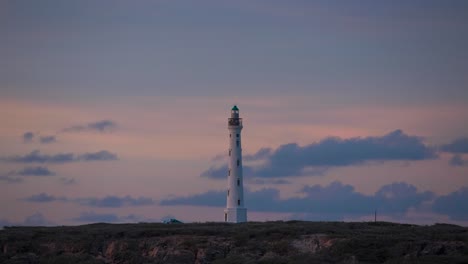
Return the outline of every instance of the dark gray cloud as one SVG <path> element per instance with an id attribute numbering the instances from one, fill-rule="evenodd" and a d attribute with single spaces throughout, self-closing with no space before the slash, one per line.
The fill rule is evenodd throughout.
<path id="1" fill-rule="evenodd" d="M 251 166 L 247 165 L 243 165 L 243 175 L 249 178 L 253 178 L 260 177 L 258 178 L 279 177 L 283 174 L 267 174 L 263 172 L 264 167 L 258 168 Z M 226 179 L 228 171 L 228 166 L 226 165 L 215 167 L 211 167 L 206 171 L 205 171 L 199 176 L 206 177 L 214 179 Z M 326 172 L 327 168 L 322 167 L 318 168 L 309 168 L 306 173 L 306 175 L 313 176 L 322 176 Z M 296 176 L 295 174 L 290 176 Z"/>
<path id="2" fill-rule="evenodd" d="M 119 222 L 119 217 L 115 214 L 104 214 L 96 213 L 91 211 L 89 212 L 85 212 L 81 213 L 78 217 L 72 219 L 73 221 L 82 222 L 86 222 L 90 223 L 95 222 L 104 222 L 108 223 Z"/>
<path id="3" fill-rule="evenodd" d="M 22 137 L 23 138 L 23 142 L 25 143 L 29 143 L 33 141 L 34 137 L 34 133 L 32 132 L 25 132 Z"/>
<path id="4" fill-rule="evenodd" d="M 23 182 L 23 179 L 15 177 L 12 177 L 8 175 L 3 175 L 1 176 L 0 177 L 0 181 L 3 181 L 9 183 L 18 183 Z"/>
<path id="5" fill-rule="evenodd" d="M 36 213 L 30 216 L 26 217 L 23 223 L 23 225 L 28 226 L 47 226 L 54 225 L 54 223 L 53 223 L 47 219 L 46 218 L 42 213 L 36 212 Z"/>
<path id="6" fill-rule="evenodd" d="M 207 192 L 199 194 L 184 196 L 176 197 L 160 201 L 160 205 L 184 205 L 205 206 L 210 206 L 221 207 L 226 205 L 226 191 L 214 191 L 212 190 Z"/>
<path id="7" fill-rule="evenodd" d="M 227 178 L 228 170 L 228 166 L 226 165 L 222 165 L 224 166 L 216 167 L 211 167 L 207 170 L 201 173 L 200 177 L 206 177 L 214 179 L 225 179 Z M 243 165 L 243 174 L 247 176 L 246 171 L 247 171 L 251 168 L 250 167 L 246 165 Z"/>
<path id="8" fill-rule="evenodd" d="M 131 214 L 124 216 L 119 216 L 115 214 L 107 213 L 95 213 L 94 211 L 91 211 L 87 212 L 82 212 L 79 216 L 72 219 L 73 221 L 80 222 L 90 223 L 103 222 L 107 223 L 126 222 L 138 222 L 144 220 L 144 218 L 140 216 L 132 214 Z"/>
<path id="9" fill-rule="evenodd" d="M 436 196 L 432 191 L 418 192 L 417 188 L 413 185 L 408 184 L 403 182 L 398 182 L 387 185 L 381 187 L 374 195 L 374 196 L 378 203 L 377 209 L 381 212 L 385 213 L 390 212 L 402 213 L 406 211 L 409 207 L 417 207 L 424 202 L 433 200 Z"/>
<path id="10" fill-rule="evenodd" d="M 56 136 L 41 136 L 40 139 L 40 143 L 45 144 L 55 143 L 57 141 Z"/>
<path id="11" fill-rule="evenodd" d="M 220 167 L 211 167 L 207 170 L 201 173 L 200 177 L 206 177 L 214 179 L 227 179 L 228 167 L 227 165 L 224 165 Z M 244 175 L 246 175 L 245 172 L 245 170 L 249 167 L 245 165 L 243 167 Z"/>
<path id="12" fill-rule="evenodd" d="M 18 224 L 15 224 L 15 223 L 3 218 L 1 218 L 0 221 L 0 229 L 6 226 L 14 226 Z"/>
<path id="13" fill-rule="evenodd" d="M 3 181 L 9 183 L 19 183 L 24 181 L 19 177 L 23 176 L 35 176 L 40 177 L 49 176 L 53 176 L 56 174 L 52 171 L 51 171 L 46 167 L 41 166 L 37 166 L 35 167 L 26 167 L 18 171 L 11 171 L 3 175 L 0 175 L 0 181 Z"/>
<path id="14" fill-rule="evenodd" d="M 283 179 L 264 179 L 254 178 L 248 180 L 248 184 L 264 185 L 267 184 L 281 185 L 286 184 L 291 184 L 291 182 Z"/>
<path id="15" fill-rule="evenodd" d="M 68 199 L 64 197 L 58 197 L 44 193 L 40 193 L 40 194 L 33 195 L 23 199 L 25 201 L 39 203 L 46 203 L 58 201 L 68 201 Z"/>
<path id="16" fill-rule="evenodd" d="M 455 140 L 448 144 L 441 146 L 441 150 L 447 152 L 461 154 L 468 153 L 468 137 L 463 137 L 465 138 L 460 138 Z"/>
<path id="17" fill-rule="evenodd" d="M 10 162 L 25 163 L 62 163 L 71 162 L 75 161 L 75 155 L 71 153 L 61 153 L 53 155 L 41 154 L 39 150 L 35 150 L 30 153 L 22 156 L 20 155 L 5 158 L 3 159 Z"/>
<path id="18" fill-rule="evenodd" d="M 304 197 L 298 197 L 286 199 L 280 199 L 279 190 L 272 188 L 267 188 L 257 191 L 253 191 L 245 190 L 245 198 L 247 202 L 246 206 L 251 210 L 255 211 L 276 212 L 305 213 L 314 213 L 334 215 L 366 215 L 371 214 L 376 209 L 385 214 L 402 214 L 412 207 L 417 207 L 426 201 L 433 199 L 434 194 L 430 192 L 418 192 L 414 186 L 404 183 L 395 183 L 383 186 L 373 195 L 366 195 L 356 192 L 353 186 L 349 185 L 345 185 L 339 182 L 334 182 L 327 186 L 313 185 L 315 186 L 305 186 L 301 191 Z M 165 199 L 159 203 L 166 206 L 175 205 L 209 206 L 225 207 L 226 191 L 210 191 L 208 192 L 199 194 Z"/>
<path id="19" fill-rule="evenodd" d="M 34 167 L 26 167 L 19 171 L 15 171 L 14 173 L 15 175 L 26 176 L 54 176 L 55 174 L 54 172 L 49 170 L 47 167 L 40 166 L 36 166 Z"/>
<path id="20" fill-rule="evenodd" d="M 117 155 L 105 150 L 103 150 L 93 153 L 86 153 L 78 156 L 77 159 L 77 160 L 88 161 L 107 161 L 116 160 L 118 159 Z"/>
<path id="21" fill-rule="evenodd" d="M 454 154 L 450 160 L 449 159 L 449 164 L 453 166 L 463 166 L 468 165 L 468 160 L 463 159 L 462 155 L 458 154 Z"/>
<path id="22" fill-rule="evenodd" d="M 80 198 L 75 198 L 59 197 L 52 195 L 44 193 L 34 195 L 21 199 L 25 201 L 39 203 L 43 203 L 56 202 L 56 201 L 73 203 L 85 206 L 105 208 L 112 208 L 140 206 L 145 206 L 157 204 L 157 202 L 151 198 L 145 197 L 138 197 L 134 198 L 130 196 L 119 197 L 117 196 L 108 196 L 101 198 L 92 197 Z"/>
<path id="23" fill-rule="evenodd" d="M 66 128 L 61 131 L 66 132 L 81 132 L 86 131 L 105 132 L 109 132 L 114 130 L 117 128 L 117 124 L 114 121 L 110 120 L 103 120 L 95 122 L 94 122 L 82 125 L 77 125 Z"/>
<path id="24" fill-rule="evenodd" d="M 268 158 L 272 153 L 273 152 L 271 148 L 262 148 L 253 154 L 244 155 L 243 158 L 244 161 L 249 161 L 262 160 Z"/>
<path id="25" fill-rule="evenodd" d="M 42 144 L 48 144 L 56 142 L 57 140 L 56 136 L 50 135 L 48 136 L 40 136 L 39 138 L 39 142 Z M 27 132 L 25 132 L 22 137 L 24 143 L 29 143 L 33 142 L 35 137 L 38 136 L 34 133 L 29 131 Z"/>
<path id="26" fill-rule="evenodd" d="M 420 137 L 407 135 L 402 130 L 397 130 L 380 137 L 360 137 L 347 139 L 333 138 L 328 138 L 316 143 L 304 146 L 300 146 L 295 143 L 286 144 L 279 147 L 275 150 L 264 148 L 252 155 L 248 156 L 248 160 L 264 160 L 265 164 L 260 166 L 244 166 L 244 174 L 248 177 L 258 177 L 262 178 L 300 176 L 307 175 L 323 175 L 328 168 L 333 167 L 355 165 L 363 164 L 367 162 L 377 162 L 399 160 L 412 161 L 436 158 L 437 154 L 435 150 L 425 145 Z M 227 171 L 227 165 L 219 167 L 211 167 L 200 176 L 218 179 L 226 177 Z"/>
<path id="27" fill-rule="evenodd" d="M 23 163 L 65 163 L 83 161 L 105 161 L 116 160 L 118 159 L 117 155 L 110 152 L 106 150 L 102 150 L 97 152 L 78 155 L 71 153 L 60 153 L 52 155 L 42 154 L 39 150 L 35 150 L 30 153 L 22 156 L 20 155 L 3 158 L 2 160 L 10 162 Z"/>
<path id="28" fill-rule="evenodd" d="M 114 129 L 118 126 L 117 125 L 114 121 L 108 120 L 102 120 L 97 122 L 88 124 L 87 126 L 89 129 L 93 129 L 102 132 Z"/>
<path id="29" fill-rule="evenodd" d="M 54 223 L 48 220 L 42 213 L 38 212 L 26 217 L 23 221 L 16 222 L 12 222 L 6 219 L 0 219 L 0 227 L 9 226 L 49 226 L 54 225 Z"/>
<path id="30" fill-rule="evenodd" d="M 128 206 L 142 206 L 153 205 L 157 203 L 151 198 L 146 197 L 142 197 L 134 198 L 130 196 L 121 197 L 115 196 L 107 196 L 103 198 L 84 198 L 75 200 L 80 204 L 85 206 L 98 207 L 112 207 L 114 208 Z"/>
<path id="31" fill-rule="evenodd" d="M 434 202 L 432 206 L 433 211 L 437 213 L 449 216 L 453 220 L 468 220 L 468 187 L 463 187 L 458 190 L 447 195 L 441 196 L 437 198 Z"/>
<path id="32" fill-rule="evenodd" d="M 73 178 L 66 178 L 63 177 L 59 178 L 60 183 L 64 184 L 65 185 L 69 185 L 76 184 L 76 180 Z"/>

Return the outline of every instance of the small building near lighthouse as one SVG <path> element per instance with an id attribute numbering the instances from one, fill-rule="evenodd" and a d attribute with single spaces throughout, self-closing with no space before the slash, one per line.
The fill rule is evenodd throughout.
<path id="1" fill-rule="evenodd" d="M 247 210 L 245 206 L 243 187 L 242 153 L 241 142 L 241 131 L 243 127 L 242 118 L 240 118 L 239 109 L 235 104 L 231 110 L 231 115 L 228 119 L 229 141 L 228 157 L 229 157 L 227 177 L 228 178 L 227 201 L 226 209 L 224 211 L 224 222 L 239 223 L 247 221 Z"/>

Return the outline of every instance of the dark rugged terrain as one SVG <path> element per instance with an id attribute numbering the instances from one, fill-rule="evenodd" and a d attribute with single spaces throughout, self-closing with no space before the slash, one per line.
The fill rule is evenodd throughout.
<path id="1" fill-rule="evenodd" d="M 235 224 L 214 223 L 192 224 L 96 224 L 68 227 L 7 227 L 0 231 L 0 263 L 164 263 L 468 263 L 468 228 L 444 224 L 421 226 L 380 222 L 375 223 L 313 222 L 289 221 L 291 222 L 275 222 Z"/>

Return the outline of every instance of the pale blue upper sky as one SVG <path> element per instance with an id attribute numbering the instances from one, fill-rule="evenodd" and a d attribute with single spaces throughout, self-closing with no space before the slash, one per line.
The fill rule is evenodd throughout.
<path id="1" fill-rule="evenodd" d="M 335 94 L 352 99 L 387 101 L 468 101 L 468 14 L 468 3 L 464 1 L 223 1 L 32 1 L 18 0 L 1 2 L 0 45 L 1 62 L 0 81 L 1 95 L 17 97 L 61 96 L 140 95 L 257 95 L 285 93 L 299 95 Z"/>

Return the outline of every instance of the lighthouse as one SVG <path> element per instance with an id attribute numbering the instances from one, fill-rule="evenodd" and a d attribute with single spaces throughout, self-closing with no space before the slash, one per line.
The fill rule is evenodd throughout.
<path id="1" fill-rule="evenodd" d="M 228 173 L 227 205 L 224 211 L 224 218 L 225 222 L 238 223 L 247 221 L 247 210 L 244 206 L 243 183 L 242 156 L 241 140 L 242 120 L 239 115 L 239 108 L 235 105 L 231 110 L 231 115 L 228 119 L 229 141 L 229 147 L 228 154 L 229 156 Z"/>

